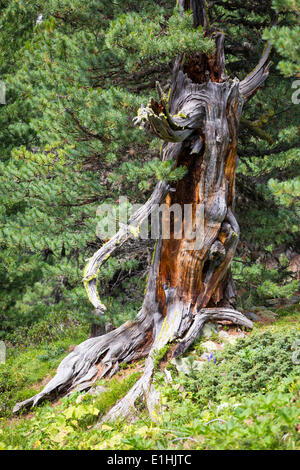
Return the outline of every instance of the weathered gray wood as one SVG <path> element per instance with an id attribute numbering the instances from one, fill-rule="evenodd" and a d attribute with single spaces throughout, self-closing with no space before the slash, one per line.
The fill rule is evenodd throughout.
<path id="1" fill-rule="evenodd" d="M 267 62 L 272 48 L 271 44 L 268 44 L 264 51 L 261 59 L 259 63 L 256 67 L 245 79 L 240 82 L 240 92 L 244 97 L 247 102 L 257 91 L 269 75 L 269 70 L 272 62 Z"/>

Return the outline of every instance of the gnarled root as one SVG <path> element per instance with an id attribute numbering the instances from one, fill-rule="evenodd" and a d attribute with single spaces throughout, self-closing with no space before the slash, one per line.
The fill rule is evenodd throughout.
<path id="1" fill-rule="evenodd" d="M 165 318 L 154 343 L 151 351 L 146 361 L 144 374 L 132 388 L 125 397 L 120 400 L 108 413 L 102 420 L 105 421 L 122 417 L 130 416 L 134 410 L 134 404 L 139 397 L 144 396 L 150 416 L 155 419 L 156 414 L 156 407 L 159 403 L 159 394 L 155 389 L 152 383 L 152 378 L 154 370 L 154 362 L 155 354 L 169 342 L 178 341 L 178 344 L 173 353 L 173 357 L 177 357 L 184 353 L 201 334 L 202 329 L 205 323 L 209 321 L 215 321 L 226 320 L 239 325 L 249 328 L 253 327 L 252 322 L 239 312 L 233 309 L 227 308 L 218 308 L 212 309 L 201 309 L 194 317 L 184 314 L 183 308 L 181 315 L 177 315 L 177 322 L 174 318 L 174 309 L 170 312 L 170 316 Z M 187 326 L 186 318 L 190 318 L 189 327 L 185 330 L 185 334 L 182 339 L 178 337 L 178 332 Z"/>
<path id="2" fill-rule="evenodd" d="M 41 392 L 29 399 L 17 404 L 12 411 L 17 412 L 22 408 L 26 408 L 36 405 L 44 399 L 53 399 L 59 395 L 62 395 L 75 390 L 83 390 L 91 387 L 94 381 L 99 378 L 116 373 L 120 362 L 128 362 L 139 359 L 146 356 L 150 350 L 152 342 L 152 319 L 141 312 L 135 322 L 128 322 L 116 329 L 102 336 L 88 339 L 76 347 L 60 364 L 54 377 L 45 387 Z"/>

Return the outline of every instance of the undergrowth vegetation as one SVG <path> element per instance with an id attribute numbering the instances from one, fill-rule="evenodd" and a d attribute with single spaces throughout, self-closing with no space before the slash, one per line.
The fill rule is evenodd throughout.
<path id="1" fill-rule="evenodd" d="M 19 400 L 24 400 L 32 396 L 33 390 L 36 394 L 43 388 L 42 381 L 46 376 L 50 380 L 60 362 L 66 355 L 70 347 L 86 339 L 88 332 L 88 326 L 79 322 L 68 313 L 64 312 L 59 315 L 49 315 L 48 322 L 44 321 L 35 324 L 31 327 L 18 329 L 8 337 L 6 352 L 6 360 L 5 364 L 0 364 L 0 417 L 7 416 L 11 416 L 14 404 Z"/>
<path id="2" fill-rule="evenodd" d="M 159 367 L 159 361 L 164 357 L 158 357 L 154 383 L 161 393 L 161 406 L 150 418 L 144 406 L 138 406 L 137 419 L 126 422 L 121 420 L 112 422 L 102 421 L 105 414 L 132 386 L 141 374 L 141 364 L 123 364 L 115 379 L 98 381 L 95 385 L 94 393 L 73 393 L 53 405 L 46 403 L 27 414 L 12 418 L 10 414 L 13 403 L 30 395 L 33 387 L 39 388 L 39 383 L 45 376 L 49 377 L 72 342 L 80 342 L 83 331 L 69 338 L 65 337 L 52 343 L 12 349 L 6 364 L 0 367 L 0 380 L 2 417 L 0 423 L 0 449 L 163 449 L 296 449 L 300 447 L 299 421 L 300 411 L 300 364 L 299 355 L 300 331 L 297 322 L 299 306 L 279 310 L 277 322 L 269 324 L 255 324 L 254 331 L 232 343 L 224 343 L 224 348 L 214 354 L 215 361 L 207 361 L 200 371 L 193 364 L 204 355 L 205 338 L 201 337 L 191 350 L 186 353 L 190 366 L 189 374 L 178 373 L 173 363 L 167 365 L 173 382 L 166 382 L 166 375 Z M 222 344 L 217 334 L 213 334 L 211 339 L 215 342 Z"/>

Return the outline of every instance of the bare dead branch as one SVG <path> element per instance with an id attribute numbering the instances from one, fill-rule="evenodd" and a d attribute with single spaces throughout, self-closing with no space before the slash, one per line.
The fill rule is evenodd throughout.
<path id="1" fill-rule="evenodd" d="M 85 269 L 83 281 L 90 301 L 95 307 L 98 314 L 102 314 L 105 312 L 106 308 L 100 299 L 97 289 L 97 280 L 100 267 L 109 258 L 112 253 L 133 235 L 137 237 L 140 226 L 144 220 L 163 199 L 166 195 L 169 189 L 168 183 L 163 182 L 159 182 L 155 188 L 153 193 L 146 203 L 131 217 L 128 225 L 123 225 L 117 233 L 91 257 Z"/>
<path id="2" fill-rule="evenodd" d="M 255 94 L 266 79 L 268 77 L 271 64 L 271 62 L 267 62 L 272 48 L 271 44 L 268 44 L 265 49 L 263 54 L 258 64 L 255 68 L 245 79 L 241 81 L 239 87 L 241 95 L 244 97 L 245 101 L 248 101 Z"/>

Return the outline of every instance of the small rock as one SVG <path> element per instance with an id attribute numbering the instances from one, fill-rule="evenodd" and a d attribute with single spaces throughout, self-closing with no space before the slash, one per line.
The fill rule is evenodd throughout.
<path id="1" fill-rule="evenodd" d="M 171 363 L 174 364 L 178 371 L 188 375 L 192 372 L 190 371 L 196 370 L 200 371 L 203 367 L 206 364 L 202 361 L 199 361 L 195 360 L 191 362 L 190 358 L 179 358 L 171 360 Z"/>
<path id="2" fill-rule="evenodd" d="M 215 352 L 219 350 L 219 348 L 217 344 L 212 341 L 208 341 L 201 343 L 201 347 L 205 350 L 209 352 Z"/>
<path id="3" fill-rule="evenodd" d="M 265 310 L 261 310 L 257 312 L 258 315 L 266 318 L 272 319 L 276 319 L 278 316 L 279 315 L 274 312 L 273 311 L 264 309 Z"/>
<path id="4" fill-rule="evenodd" d="M 202 331 L 202 336 L 207 337 L 205 338 L 209 338 L 214 334 L 212 333 L 217 333 L 218 329 L 218 326 L 212 323 L 206 323 L 203 328 Z"/>
<path id="5" fill-rule="evenodd" d="M 245 314 L 244 315 L 249 319 L 255 322 L 260 320 L 259 319 L 259 318 L 255 313 L 247 311 L 243 313 Z"/>
<path id="6" fill-rule="evenodd" d="M 194 361 L 193 365 L 193 369 L 197 369 L 195 370 L 201 371 L 205 364 L 203 361 Z"/>
<path id="7" fill-rule="evenodd" d="M 95 387 L 90 389 L 88 393 L 92 395 L 99 395 L 101 393 L 106 391 L 106 388 L 103 386 L 97 386 Z"/>
<path id="8" fill-rule="evenodd" d="M 237 334 L 239 335 L 231 335 L 225 331 L 223 330 L 221 331 L 220 331 L 218 335 L 220 339 L 222 342 L 226 342 L 233 345 L 234 344 L 236 343 L 238 339 L 243 337 L 246 336 L 242 333 Z"/>

